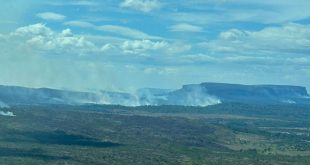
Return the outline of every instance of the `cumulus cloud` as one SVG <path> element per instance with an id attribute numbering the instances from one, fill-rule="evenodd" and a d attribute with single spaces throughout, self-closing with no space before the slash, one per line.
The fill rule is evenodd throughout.
<path id="1" fill-rule="evenodd" d="M 216 52 L 220 52 L 250 54 L 272 55 L 281 54 L 282 56 L 286 54 L 306 54 L 310 53 L 310 25 L 304 25 L 292 23 L 289 23 L 282 26 L 276 27 L 267 27 L 261 30 L 257 31 L 246 31 L 234 29 L 220 33 L 220 34 L 217 40 L 209 42 L 206 42 L 202 44 L 211 51 Z"/>
<path id="2" fill-rule="evenodd" d="M 21 36 L 27 36 L 38 35 L 49 36 L 53 35 L 53 31 L 49 28 L 44 25 L 45 24 L 37 23 L 39 24 L 35 24 L 27 26 L 21 27 L 17 29 L 16 30 L 16 31 L 12 33 L 12 35 Z"/>
<path id="3" fill-rule="evenodd" d="M 160 41 L 142 40 L 126 40 L 121 46 L 122 50 L 126 53 L 136 54 L 143 55 L 150 55 L 156 53 L 165 54 L 174 54 L 183 52 L 187 51 L 191 49 L 191 45 L 178 43 L 170 43 L 166 41 Z"/>
<path id="4" fill-rule="evenodd" d="M 181 54 L 191 50 L 192 46 L 188 43 L 170 40 L 159 39 L 126 39 L 116 40 L 105 38 L 102 40 L 97 38 L 93 38 L 86 35 L 81 35 L 73 33 L 70 29 L 65 29 L 60 31 L 56 31 L 45 25 L 40 23 L 17 28 L 15 31 L 5 35 L 0 35 L 0 38 L 2 47 L 7 48 L 3 45 L 13 45 L 19 48 L 17 52 L 13 53 L 10 49 L 2 49 L 3 57 L 10 58 L 8 54 L 22 54 L 20 55 L 27 54 L 32 56 L 49 57 L 60 59 L 78 59 L 82 60 L 86 59 L 107 61 L 113 63 L 120 63 L 118 62 L 133 64 L 147 60 L 147 58 L 151 58 L 158 63 L 166 63 L 170 55 L 173 56 L 178 56 Z M 18 56 L 23 59 L 24 57 Z"/>
<path id="5" fill-rule="evenodd" d="M 161 3 L 157 0 L 124 0 L 120 5 L 120 7 L 125 8 L 129 8 L 140 11 L 145 12 L 151 12 L 149 11 L 157 10 L 161 8 Z"/>
<path id="6" fill-rule="evenodd" d="M 90 38 L 82 35 L 73 34 L 70 29 L 65 29 L 61 31 L 55 31 L 41 23 L 18 28 L 13 32 L 8 35 L 0 35 L 0 39 L 2 43 L 7 42 L 11 42 L 11 44 L 23 46 L 25 50 L 38 51 L 41 55 L 80 56 L 95 56 L 104 54 L 104 58 L 110 61 L 120 61 L 130 63 L 140 62 L 145 57 L 151 57 L 154 62 L 162 64 L 170 64 L 175 65 L 186 64 L 190 65 L 212 63 L 240 63 L 269 65 L 270 64 L 305 65 L 309 63 L 309 57 L 304 55 L 310 52 L 310 29 L 309 25 L 303 25 L 290 23 L 282 26 L 269 27 L 256 31 L 246 31 L 237 29 L 233 29 L 220 33 L 217 39 L 201 43 L 195 47 L 196 53 L 191 52 L 192 48 L 191 44 L 177 41 L 156 39 L 126 39 L 115 41 L 111 40 L 108 42 L 97 42 L 97 39 L 90 40 Z M 136 55 L 135 58 L 128 58 L 124 59 L 120 57 L 128 54 Z M 2 52 L 8 52 L 9 50 L 3 49 Z M 91 24 L 86 26 L 96 26 Z"/>
<path id="7" fill-rule="evenodd" d="M 86 52 L 97 51 L 96 45 L 90 41 L 86 40 L 85 37 L 72 34 L 71 29 L 66 29 L 60 32 L 56 32 L 52 30 L 48 27 L 43 24 L 39 23 L 23 27 L 18 28 L 15 32 L 11 33 L 9 37 L 16 40 L 20 40 L 21 44 L 27 45 L 33 49 L 35 49 L 38 51 L 48 51 L 52 54 L 64 54 L 68 53 L 72 54 L 81 55 L 88 54 Z"/>
<path id="8" fill-rule="evenodd" d="M 170 31 L 175 32 L 202 32 L 203 30 L 203 28 L 199 26 L 195 26 L 190 24 L 184 23 L 180 23 L 182 24 L 177 24 L 169 27 Z"/>
<path id="9" fill-rule="evenodd" d="M 137 54 L 151 50 L 159 50 L 167 47 L 168 45 L 168 43 L 164 41 L 156 41 L 154 42 L 150 40 L 135 40 L 131 41 L 125 41 L 122 45 L 122 49 L 127 53 L 132 53 Z"/>
<path id="10" fill-rule="evenodd" d="M 0 35 L 0 40 L 6 41 L 9 44 L 13 44 L 25 50 L 35 51 L 42 56 L 46 55 L 49 56 L 54 56 L 67 58 L 68 57 L 100 56 L 109 60 L 110 61 L 120 61 L 121 56 L 129 54 L 137 55 L 135 57 L 144 56 L 151 56 L 159 61 L 164 61 L 167 55 L 174 55 L 191 50 L 192 46 L 187 43 L 175 41 L 171 41 L 162 39 L 128 39 L 116 40 L 104 39 L 104 41 L 100 41 L 96 38 L 94 39 L 88 36 L 75 34 L 69 29 L 65 29 L 61 31 L 55 31 L 43 24 L 38 23 L 36 24 L 30 25 L 18 28 L 7 35 Z M 128 58 L 121 61 L 134 62 L 138 58 L 134 59 Z M 102 56 L 102 54 L 106 56 Z"/>
<path id="11" fill-rule="evenodd" d="M 43 13 L 38 13 L 37 16 L 38 17 L 45 20 L 60 21 L 65 19 L 67 17 L 61 14 L 50 12 L 45 12 Z"/>

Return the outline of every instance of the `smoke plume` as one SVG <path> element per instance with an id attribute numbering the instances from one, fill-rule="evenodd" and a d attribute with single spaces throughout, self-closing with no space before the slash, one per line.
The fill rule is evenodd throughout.
<path id="1" fill-rule="evenodd" d="M 9 117 L 17 116 L 12 112 L 8 111 L 4 112 L 6 111 L 0 111 L 0 115 L 3 116 L 11 116 Z M 3 102 L 1 100 L 0 102 L 0 109 L 7 109 L 11 107 L 9 106 Z"/>

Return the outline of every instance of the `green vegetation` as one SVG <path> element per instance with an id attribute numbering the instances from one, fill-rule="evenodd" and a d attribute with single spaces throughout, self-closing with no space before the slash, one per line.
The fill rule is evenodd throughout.
<path id="1" fill-rule="evenodd" d="M 17 116 L 13 117 L 0 116 L 0 164 L 20 165 L 27 164 L 72 164 L 76 165 L 89 164 L 142 164 L 175 164 L 194 165 L 209 164 L 213 165 L 220 164 L 261 164 L 265 165 L 272 164 L 310 164 L 310 107 L 301 105 L 256 105 L 234 104 L 223 104 L 209 107 L 155 106 L 133 107 L 91 105 L 79 106 L 17 106 L 10 109 Z"/>

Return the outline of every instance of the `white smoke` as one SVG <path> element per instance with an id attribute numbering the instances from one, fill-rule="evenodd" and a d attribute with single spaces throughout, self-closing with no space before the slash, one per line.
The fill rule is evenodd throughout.
<path id="1" fill-rule="evenodd" d="M 102 104 L 113 105 L 134 106 L 132 107 L 138 106 L 151 105 L 155 106 L 160 105 L 174 105 L 197 106 L 206 106 L 215 104 L 219 104 L 222 102 L 217 97 L 209 95 L 206 90 L 200 87 L 191 87 L 188 91 L 174 92 L 179 90 L 169 89 L 164 89 L 148 88 L 140 89 L 132 91 L 119 91 L 115 92 L 107 91 L 89 91 L 82 93 L 71 91 L 58 91 L 63 95 L 59 96 L 52 95 L 54 94 L 48 90 L 43 90 L 37 91 L 36 95 L 38 95 L 39 99 L 34 101 L 46 103 L 57 104 L 73 104 L 71 105 L 80 104 Z M 4 112 L 2 110 L 0 115 L 9 116 L 14 116 L 14 113 Z M 10 108 L 8 105 L 1 101 L 0 102 L 0 108 Z M 19 95 L 22 93 L 16 93 Z M 26 92 L 25 96 L 28 96 Z"/>
<path id="2" fill-rule="evenodd" d="M 7 116 L 12 117 L 16 116 L 13 112 L 7 111 L 8 112 L 0 111 L 0 115 L 3 116 Z"/>
<path id="3" fill-rule="evenodd" d="M 114 105 L 131 106 L 140 106 L 139 98 L 137 96 L 130 93 L 120 92 L 111 93 L 109 92 L 100 92 L 96 94 L 100 96 L 99 104 L 107 104 Z"/>
<path id="4" fill-rule="evenodd" d="M 11 107 L 0 100 L 0 108 L 9 108 Z"/>
<path id="5" fill-rule="evenodd" d="M 8 112 L 2 111 L 0 111 L 0 115 L 3 116 L 10 116 L 11 117 L 16 116 L 13 112 L 7 111 Z M 10 108 L 10 106 L 1 101 L 0 102 L 0 109 L 6 109 Z"/>
<path id="6" fill-rule="evenodd" d="M 186 95 L 186 104 L 190 106 L 208 106 L 210 105 L 221 104 L 221 100 L 215 96 L 210 95 L 200 87 L 193 87 L 190 92 Z"/>
<path id="7" fill-rule="evenodd" d="M 128 106 L 140 106 L 151 105 L 155 106 L 160 105 L 174 105 L 197 106 L 206 106 L 218 104 L 222 103 L 220 99 L 215 96 L 210 95 L 203 89 L 200 87 L 198 88 L 192 88 L 189 92 L 184 93 L 180 96 L 174 97 L 169 97 L 169 92 L 174 90 L 151 89 L 141 89 L 135 92 L 128 93 L 122 92 L 113 94 L 104 92 L 96 93 L 101 99 L 96 103 L 100 104 L 104 104 Z"/>
<path id="8" fill-rule="evenodd" d="M 284 100 L 281 102 L 285 103 L 290 104 L 296 104 L 296 101 L 292 100 Z"/>

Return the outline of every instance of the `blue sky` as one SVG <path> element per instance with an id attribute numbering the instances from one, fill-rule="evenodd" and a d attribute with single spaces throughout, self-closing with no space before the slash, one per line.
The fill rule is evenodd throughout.
<path id="1" fill-rule="evenodd" d="M 69 0 L 65 1 L 59 0 L 42 1 L 32 0 L 16 0 L 1 2 L 0 11 L 0 84 L 85 90 L 101 89 L 127 91 L 142 87 L 177 88 L 184 84 L 206 82 L 219 82 L 253 84 L 282 84 L 301 85 L 310 88 L 310 2 L 306 0 L 179 0 L 172 1 L 156 0 Z"/>

